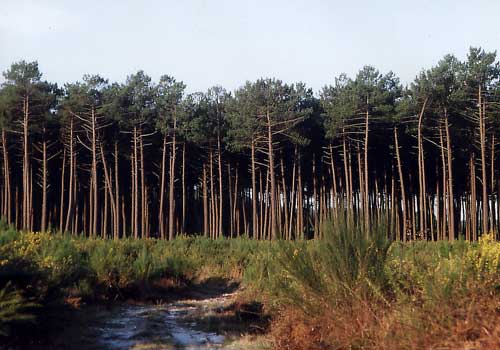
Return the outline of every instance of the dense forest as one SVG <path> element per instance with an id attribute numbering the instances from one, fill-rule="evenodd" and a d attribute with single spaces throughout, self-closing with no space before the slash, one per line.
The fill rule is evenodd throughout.
<path id="1" fill-rule="evenodd" d="M 500 135 L 500 65 L 494 53 L 471 47 L 465 62 L 447 54 L 433 68 L 422 70 L 411 84 L 403 86 L 394 72 L 382 73 L 372 66 L 365 66 L 353 77 L 342 74 L 316 94 L 303 83 L 289 84 L 276 79 L 262 79 L 246 83 L 232 93 L 219 86 L 203 92 L 187 94 L 185 83 L 165 74 L 156 83 L 143 70 L 129 76 L 124 83 L 112 83 L 98 75 L 85 75 L 81 81 L 60 86 L 43 80 L 37 62 L 15 62 L 5 73 L 0 95 L 1 161 L 2 171 L 0 211 L 4 220 L 21 230 L 42 231 L 51 230 L 98 237 L 156 237 L 171 239 L 178 235 L 195 233 L 214 238 L 244 236 L 259 239 L 292 239 L 321 237 L 324 222 L 340 216 L 365 228 L 382 223 L 388 226 L 394 240 L 424 239 L 428 240 L 465 238 L 474 241 L 484 232 L 500 232 L 500 168 L 495 161 Z"/>

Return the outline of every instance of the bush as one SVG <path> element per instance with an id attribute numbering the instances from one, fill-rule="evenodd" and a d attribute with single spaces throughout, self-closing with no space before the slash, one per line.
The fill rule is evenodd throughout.
<path id="1" fill-rule="evenodd" d="M 266 285 L 269 293 L 284 303 L 290 303 L 300 308 L 305 312 L 313 314 L 328 307 L 333 308 L 339 303 L 351 303 L 354 299 L 379 298 L 384 299 L 384 294 L 388 288 L 388 279 L 384 270 L 390 244 L 386 238 L 388 234 L 383 227 L 378 227 L 368 234 L 359 226 L 349 224 L 345 221 L 329 222 L 325 229 L 325 236 L 321 241 L 283 242 L 275 245 L 277 249 L 271 249 L 266 257 L 260 257 L 261 263 L 259 270 L 251 264 L 252 273 L 257 274 L 256 279 L 268 279 L 261 285 Z"/>

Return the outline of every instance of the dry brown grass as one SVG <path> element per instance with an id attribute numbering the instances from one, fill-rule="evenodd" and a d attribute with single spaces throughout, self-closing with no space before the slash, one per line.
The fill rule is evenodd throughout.
<path id="1" fill-rule="evenodd" d="M 287 308 L 281 311 L 272 328 L 275 348 L 290 350 L 355 349 L 404 349 L 415 350 L 419 349 L 453 350 L 457 349 L 478 350 L 500 349 L 500 295 L 479 291 L 473 291 L 469 295 L 429 305 L 420 305 L 410 302 L 394 304 L 390 306 L 358 301 L 349 305 L 338 306 L 334 311 L 324 306 L 323 311 L 311 316 L 295 308 Z"/>

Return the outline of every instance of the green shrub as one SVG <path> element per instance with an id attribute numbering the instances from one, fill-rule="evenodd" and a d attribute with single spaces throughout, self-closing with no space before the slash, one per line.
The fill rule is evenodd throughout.
<path id="1" fill-rule="evenodd" d="M 350 224 L 342 219 L 326 224 L 324 237 L 320 240 L 289 242 L 276 242 L 264 253 L 262 252 L 253 257 L 254 261 L 248 264 L 244 279 L 265 288 L 271 297 L 279 303 L 295 305 L 304 311 L 313 314 L 327 306 L 332 308 L 339 303 L 345 303 L 357 299 L 375 298 L 385 301 L 385 296 L 389 288 L 389 282 L 385 269 L 390 243 L 387 238 L 387 230 L 382 226 L 374 227 L 368 235 L 360 226 Z"/>

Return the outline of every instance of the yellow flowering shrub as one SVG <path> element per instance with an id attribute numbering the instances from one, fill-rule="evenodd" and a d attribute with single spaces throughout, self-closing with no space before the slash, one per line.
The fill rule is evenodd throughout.
<path id="1" fill-rule="evenodd" d="M 59 236 L 48 233 L 34 232 L 27 232 L 25 233 L 20 233 L 16 239 L 0 246 L 0 266 L 7 264 L 9 260 L 16 261 L 22 261 L 31 265 L 33 271 L 37 271 L 45 273 L 49 277 L 49 281 L 56 283 L 63 280 L 72 279 L 77 271 L 80 267 L 79 253 L 72 240 Z"/>
<path id="2" fill-rule="evenodd" d="M 478 275 L 478 277 L 490 279 L 499 279 L 500 267 L 500 242 L 496 241 L 494 237 L 494 233 L 490 233 L 480 237 L 477 247 L 478 248 L 469 250 L 467 256 L 468 263 L 472 265 Z"/>
<path id="3" fill-rule="evenodd" d="M 394 243 L 388 260 L 386 264 L 386 272 L 390 278 L 392 287 L 401 295 L 411 296 L 412 300 L 438 300 L 442 297 L 449 297 L 453 293 L 466 292 L 479 283 L 500 283 L 500 242 L 496 241 L 493 234 L 487 234 L 480 238 L 479 242 L 473 243 L 464 241 L 448 242 L 421 242 L 402 245 Z"/>

